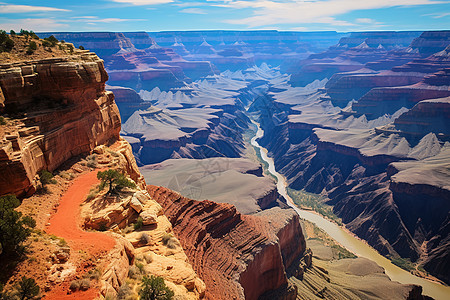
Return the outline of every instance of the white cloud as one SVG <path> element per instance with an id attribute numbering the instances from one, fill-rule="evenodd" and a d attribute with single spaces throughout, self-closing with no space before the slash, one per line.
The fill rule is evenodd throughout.
<path id="1" fill-rule="evenodd" d="M 257 0 L 253 1 L 237 0 L 223 0 L 220 2 L 216 2 L 213 6 L 242 9 L 243 8 L 254 9 L 253 16 L 247 18 L 227 20 L 225 22 L 233 24 L 247 25 L 249 27 L 255 27 L 278 24 L 295 24 L 322 23 L 337 26 L 350 26 L 355 25 L 349 22 L 335 19 L 336 16 L 351 12 L 357 10 L 365 10 L 404 6 L 408 6 L 438 4 L 442 4 L 442 2 L 431 0 L 373 0 L 369 1 L 357 0 L 288 0 L 281 2 L 270 0 Z"/>
<path id="2" fill-rule="evenodd" d="M 184 7 L 201 6 L 206 4 L 203 2 L 182 2 L 180 3 L 173 3 L 172 5 L 180 7 Z"/>
<path id="3" fill-rule="evenodd" d="M 88 22 L 92 24 L 99 23 L 112 23 L 119 22 L 138 21 L 146 21 L 146 19 L 132 19 L 112 18 L 100 18 L 93 16 L 82 16 L 78 17 L 74 17 L 73 19 L 87 20 Z"/>
<path id="4" fill-rule="evenodd" d="M 185 8 L 187 9 L 183 9 L 179 12 L 185 13 L 194 14 L 206 14 L 206 11 L 203 10 L 199 8 Z"/>
<path id="5" fill-rule="evenodd" d="M 426 14 L 422 16 L 431 16 L 431 17 L 436 19 L 445 17 L 450 16 L 450 13 L 444 12 L 445 13 L 440 13 Z"/>
<path id="6" fill-rule="evenodd" d="M 368 18 L 358 18 L 355 20 L 357 23 L 370 24 L 376 23 L 376 21 L 372 19 Z"/>
<path id="7" fill-rule="evenodd" d="M 155 5 L 171 3 L 174 1 L 172 0 L 112 0 L 113 2 L 130 4 L 138 6 L 151 5 Z"/>
<path id="8" fill-rule="evenodd" d="M 69 28 L 69 25 L 64 23 L 60 21 L 49 18 L 26 18 L 28 19 L 23 19 L 7 20 L 6 22 L 2 22 L 5 20 L 0 20 L 0 28 L 8 31 L 11 29 L 18 31 L 21 29 L 32 30 L 36 32 L 51 31 L 57 31 L 61 29 Z"/>
<path id="9" fill-rule="evenodd" d="M 22 13 L 43 12 L 67 11 L 69 11 L 70 10 L 51 7 L 36 6 L 24 5 L 16 5 L 12 4 L 0 3 L 0 12 L 3 13 Z"/>

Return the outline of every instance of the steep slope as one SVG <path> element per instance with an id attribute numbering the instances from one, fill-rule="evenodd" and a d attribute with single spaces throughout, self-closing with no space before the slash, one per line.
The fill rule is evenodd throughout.
<path id="1" fill-rule="evenodd" d="M 120 123 L 119 111 L 114 101 L 114 95 L 104 89 L 108 76 L 99 57 L 88 51 L 76 50 L 74 54 L 53 58 L 43 58 L 32 61 L 22 61 L 0 65 L 0 86 L 2 93 L 2 111 L 7 112 L 12 120 L 1 134 L 1 159 L 0 164 L 3 171 L 0 180 L 0 188 L 1 194 L 14 193 L 18 195 L 29 195 L 34 192 L 37 184 L 35 177 L 38 172 L 44 169 L 52 171 L 70 158 L 82 153 L 88 153 L 98 145 L 119 139 Z"/>
<path id="2" fill-rule="evenodd" d="M 267 291 L 282 288 L 287 285 L 286 269 L 294 263 L 305 251 L 305 243 L 300 227 L 298 215 L 290 209 L 273 208 L 262 213 L 250 216 L 239 214 L 234 206 L 227 204 L 219 204 L 206 200 L 200 202 L 183 197 L 179 194 L 164 188 L 155 186 L 148 186 L 149 194 L 164 207 L 165 212 L 173 226 L 195 269 L 204 280 L 208 287 L 206 294 L 206 299 L 256 299 Z M 294 299 L 296 293 L 289 292 L 289 299 Z"/>

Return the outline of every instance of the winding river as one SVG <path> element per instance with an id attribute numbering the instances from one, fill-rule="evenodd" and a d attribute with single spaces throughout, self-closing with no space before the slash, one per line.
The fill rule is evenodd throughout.
<path id="1" fill-rule="evenodd" d="M 408 272 L 394 265 L 386 258 L 381 255 L 365 242 L 357 238 L 336 224 L 324 218 L 318 214 L 312 212 L 299 209 L 294 203 L 292 199 L 288 194 L 286 190 L 287 182 L 283 175 L 276 171 L 273 159 L 268 156 L 268 151 L 257 142 L 258 138 L 263 137 L 264 133 L 259 124 L 252 120 L 257 127 L 257 131 L 255 135 L 251 140 L 252 145 L 260 149 L 262 159 L 269 164 L 268 171 L 277 178 L 277 187 L 279 194 L 286 198 L 288 204 L 297 212 L 300 217 L 313 223 L 324 231 L 345 248 L 359 256 L 372 260 L 385 269 L 385 273 L 393 280 L 397 281 L 404 284 L 415 284 L 423 286 L 423 294 L 430 296 L 437 300 L 444 299 L 450 299 L 450 287 L 444 286 L 438 283 L 430 281 L 426 279 L 415 276 Z"/>

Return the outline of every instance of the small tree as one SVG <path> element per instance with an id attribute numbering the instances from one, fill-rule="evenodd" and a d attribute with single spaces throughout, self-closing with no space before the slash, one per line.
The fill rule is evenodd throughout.
<path id="1" fill-rule="evenodd" d="M 24 276 L 23 276 L 21 281 L 19 282 L 17 287 L 18 295 L 21 300 L 30 299 L 32 299 L 38 295 L 40 290 L 40 287 L 38 286 L 33 278 L 28 278 Z"/>
<path id="2" fill-rule="evenodd" d="M 24 251 L 23 243 L 31 233 L 31 228 L 34 228 L 36 224 L 35 220 L 29 216 L 23 217 L 21 213 L 14 210 L 20 205 L 20 202 L 15 195 L 7 195 L 0 197 L 0 242 L 2 251 L 1 256 L 8 256 L 14 254 L 19 254 Z"/>
<path id="3" fill-rule="evenodd" d="M 14 46 L 14 42 L 8 35 L 4 30 L 0 30 L 0 52 L 6 51 L 4 52 L 10 52 Z"/>
<path id="4" fill-rule="evenodd" d="M 28 47 L 32 50 L 36 50 L 37 49 L 37 45 L 36 42 L 32 41 L 31 42 L 30 40 L 29 45 Z"/>
<path id="5" fill-rule="evenodd" d="M 108 184 L 108 193 L 113 193 L 119 191 L 124 188 L 126 187 L 130 188 L 134 188 L 136 187 L 135 183 L 134 183 L 126 178 L 123 174 L 118 171 L 113 169 L 108 169 L 110 170 L 102 171 L 104 172 L 100 171 L 97 173 L 97 178 L 101 180 L 100 189 L 104 189 Z"/>
<path id="6" fill-rule="evenodd" d="M 47 38 L 45 38 L 43 39 L 51 43 L 52 47 L 56 45 L 58 43 L 58 39 L 57 39 L 52 35 Z"/>
<path id="7" fill-rule="evenodd" d="M 39 176 L 42 187 L 43 192 L 47 192 L 47 188 L 46 185 L 49 184 L 56 184 L 57 182 L 54 178 L 53 180 L 54 175 L 50 172 L 44 169 L 39 172 Z"/>
<path id="8" fill-rule="evenodd" d="M 11 29 L 10 31 L 10 35 L 13 36 L 17 35 L 16 34 L 16 32 L 15 31 Z"/>
<path id="9" fill-rule="evenodd" d="M 152 275 L 149 277 L 145 275 L 142 279 L 142 287 L 139 293 L 140 299 L 145 300 L 171 300 L 174 296 L 174 292 L 166 286 L 163 278 L 158 276 L 158 278 Z"/>

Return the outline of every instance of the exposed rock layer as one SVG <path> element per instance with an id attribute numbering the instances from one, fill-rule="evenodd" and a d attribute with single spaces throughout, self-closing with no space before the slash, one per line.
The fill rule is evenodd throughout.
<path id="1" fill-rule="evenodd" d="M 276 289 L 287 283 L 286 270 L 305 250 L 305 243 L 299 223 L 298 215 L 290 209 L 273 208 L 260 214 L 250 216 L 239 214 L 234 206 L 227 204 L 219 204 L 206 200 L 200 202 L 183 197 L 179 194 L 164 188 L 155 186 L 148 186 L 148 190 L 151 196 L 162 205 L 194 268 L 206 283 L 207 287 L 206 299 L 256 299 L 265 292 Z"/>
<path id="2" fill-rule="evenodd" d="M 112 93 L 104 90 L 105 82 L 108 78 L 102 62 L 95 54 L 86 51 L 66 57 L 0 65 L 0 85 L 4 98 L 4 110 L 12 114 L 26 114 L 7 128 L 5 134 L 2 138 L 0 153 L 0 164 L 3 171 L 0 180 L 0 190 L 2 194 L 13 193 L 20 195 L 30 194 L 35 190 L 36 184 L 35 175 L 41 170 L 46 169 L 52 171 L 68 159 L 76 155 L 89 152 L 97 146 L 119 139 L 120 123 L 120 116 Z"/>

